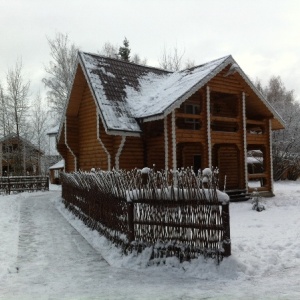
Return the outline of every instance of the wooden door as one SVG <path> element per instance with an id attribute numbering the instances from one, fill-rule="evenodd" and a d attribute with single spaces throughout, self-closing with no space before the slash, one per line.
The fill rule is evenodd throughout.
<path id="1" fill-rule="evenodd" d="M 224 185 L 226 185 L 226 190 L 240 189 L 239 174 L 240 170 L 239 163 L 239 151 L 235 145 L 223 145 L 218 147 L 217 152 L 217 166 L 219 169 L 219 187 L 222 191 L 224 189 Z"/>

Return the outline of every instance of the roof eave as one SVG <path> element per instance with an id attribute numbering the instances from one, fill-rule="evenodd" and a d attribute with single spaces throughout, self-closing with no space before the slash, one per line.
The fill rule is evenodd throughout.
<path id="1" fill-rule="evenodd" d="M 162 119 L 171 112 L 175 109 L 180 107 L 180 105 L 201 88 L 206 85 L 209 81 L 230 64 L 234 63 L 238 65 L 231 55 L 223 61 L 223 63 L 218 66 L 204 78 L 196 84 L 188 91 L 184 94 L 179 97 L 162 112 L 154 115 L 142 117 L 144 122 L 149 122 L 155 120 Z M 254 85 L 240 67 L 238 66 L 237 71 L 242 77 L 249 86 L 266 106 L 273 115 L 280 125 L 279 124 L 278 129 L 285 129 L 285 122 L 279 114 L 265 98 Z"/>
<path id="2" fill-rule="evenodd" d="M 276 110 L 267 100 L 255 86 L 241 68 L 238 68 L 237 71 L 240 75 L 245 81 L 248 85 L 259 98 L 266 106 L 268 109 L 273 115 L 276 120 L 281 124 L 282 128 L 279 129 L 284 129 L 285 127 L 285 122 L 280 115 Z"/>
<path id="3" fill-rule="evenodd" d="M 156 120 L 164 118 L 167 115 L 171 113 L 174 109 L 179 108 L 184 101 L 185 101 L 201 88 L 206 85 L 209 81 L 230 64 L 235 62 L 231 55 L 230 55 L 219 65 L 211 72 L 204 78 L 201 80 L 185 93 L 179 97 L 172 103 L 161 112 L 154 115 L 148 116 L 141 118 L 146 122 L 148 122 L 152 120 Z"/>
<path id="4" fill-rule="evenodd" d="M 134 131 L 122 130 L 114 129 L 110 129 L 105 132 L 110 135 L 121 136 L 125 136 L 140 137 L 142 133 L 142 131 Z"/>

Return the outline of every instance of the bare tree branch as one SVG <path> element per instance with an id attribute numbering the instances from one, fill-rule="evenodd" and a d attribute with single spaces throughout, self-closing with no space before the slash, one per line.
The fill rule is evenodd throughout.
<path id="1" fill-rule="evenodd" d="M 49 63 L 49 65 L 45 67 L 45 70 L 49 76 L 42 80 L 45 85 L 48 89 L 47 98 L 51 106 L 52 110 L 55 114 L 58 122 L 62 114 L 67 100 L 69 91 L 71 87 L 74 72 L 75 71 L 78 49 L 74 44 L 70 44 L 69 39 L 67 34 L 57 33 L 53 39 L 47 38 L 50 49 L 50 54 L 52 59 Z"/>

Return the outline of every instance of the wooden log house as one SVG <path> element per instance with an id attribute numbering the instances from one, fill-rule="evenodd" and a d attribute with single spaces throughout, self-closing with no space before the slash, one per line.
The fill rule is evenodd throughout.
<path id="1" fill-rule="evenodd" d="M 155 166 L 156 170 L 165 169 L 177 169 L 183 167 L 193 167 L 195 171 L 209 167 L 219 167 L 220 189 L 252 191 L 248 184 L 249 180 L 258 180 L 262 183 L 258 190 L 268 195 L 273 195 L 272 176 L 272 130 L 284 129 L 284 123 L 282 119 L 257 89 L 231 56 L 227 56 L 196 67 L 177 72 L 169 72 L 164 70 L 138 65 L 132 63 L 83 52 L 79 52 L 77 69 L 59 130 L 57 148 L 65 161 L 65 171 L 88 170 L 100 168 L 105 170 L 118 169 L 129 169 Z M 260 173 L 248 174 L 247 153 L 257 149 L 263 153 L 263 167 Z"/>
<path id="2" fill-rule="evenodd" d="M 28 140 L 20 136 L 18 137 L 16 133 L 11 133 L 0 139 L 0 176 L 14 176 L 39 175 L 41 172 L 41 159 L 44 154 L 38 147 L 34 145 Z"/>

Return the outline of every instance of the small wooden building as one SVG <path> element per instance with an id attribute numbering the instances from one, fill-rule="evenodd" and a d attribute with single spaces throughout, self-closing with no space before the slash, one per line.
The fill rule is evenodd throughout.
<path id="1" fill-rule="evenodd" d="M 41 167 L 41 158 L 44 153 L 40 150 L 28 140 L 22 137 L 17 138 L 17 134 L 11 133 L 0 139 L 0 176 L 33 175 L 39 175 Z"/>
<path id="2" fill-rule="evenodd" d="M 49 168 L 49 175 L 50 183 L 53 184 L 60 184 L 60 174 L 64 169 L 64 160 L 61 160 L 59 161 L 50 167 Z"/>
<path id="3" fill-rule="evenodd" d="M 272 130 L 284 129 L 284 122 L 250 80 L 231 56 L 227 56 L 196 67 L 177 72 L 170 72 L 79 51 L 78 64 L 68 101 L 59 131 L 57 148 L 64 159 L 66 172 L 96 168 L 108 170 L 115 168 L 129 169 L 155 165 L 156 169 L 177 169 L 181 167 L 193 167 L 195 171 L 209 167 L 218 167 L 220 171 L 220 188 L 228 190 L 252 190 L 248 188 L 248 179 L 257 179 L 263 183 L 259 190 L 269 194 L 273 194 L 272 179 L 272 155 L 271 150 Z M 263 172 L 248 175 L 247 152 L 257 149 L 263 153 Z"/>

